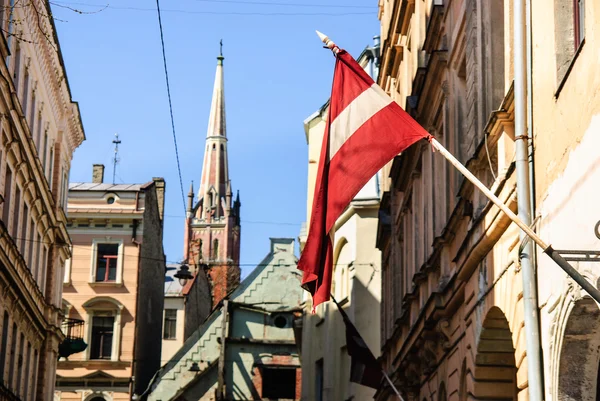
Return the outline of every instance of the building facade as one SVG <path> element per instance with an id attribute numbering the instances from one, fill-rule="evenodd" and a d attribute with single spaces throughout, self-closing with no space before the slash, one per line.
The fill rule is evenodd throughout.
<path id="1" fill-rule="evenodd" d="M 212 301 L 210 287 L 207 276 L 203 273 L 195 275 L 182 286 L 178 279 L 174 277 L 181 267 L 181 264 L 168 264 L 165 279 L 163 330 L 163 336 L 161 361 L 165 362 L 171 359 L 175 352 L 180 349 L 187 338 L 201 325 L 211 312 Z"/>
<path id="2" fill-rule="evenodd" d="M 199 400 L 204 401 L 227 400 L 299 400 L 301 388 L 301 368 L 293 326 L 293 320 L 301 315 L 302 291 L 294 253 L 294 240 L 285 238 L 271 238 L 271 250 L 252 272 L 229 294 L 221 302 L 158 373 L 145 397 L 148 401 L 157 400 Z"/>
<path id="3" fill-rule="evenodd" d="M 193 267 L 194 274 L 207 274 L 211 285 L 212 307 L 216 306 L 223 297 L 240 283 L 240 269 L 239 265 L 241 228 L 240 223 L 240 210 L 241 204 L 238 192 L 234 201 L 229 174 L 225 105 L 223 61 L 224 57 L 220 53 L 218 60 L 206 139 L 206 144 L 199 191 L 195 202 L 193 188 L 190 187 L 184 231 L 184 254 L 188 264 Z"/>
<path id="4" fill-rule="evenodd" d="M 380 347 L 378 314 L 373 312 L 379 310 L 381 281 L 380 252 L 375 245 L 377 231 L 381 176 L 377 173 L 360 191 L 336 223 L 334 246 L 334 272 L 332 293 L 353 322 L 373 353 L 378 356 Z M 304 292 L 305 300 L 302 327 L 297 329 L 301 335 L 302 373 L 302 400 L 370 400 L 376 390 L 350 382 L 350 359 L 346 347 L 345 326 L 336 306 L 331 302 L 319 305 L 313 315 L 310 293 Z M 308 174 L 307 221 L 310 221 L 318 163 L 325 128 L 327 123 L 328 102 L 305 121 L 304 125 L 308 149 Z M 379 64 L 379 38 L 375 37 L 374 46 L 367 47 L 356 60 L 372 77 L 377 75 Z M 300 235 L 300 247 L 303 248 L 308 230 L 304 230 Z"/>
<path id="5" fill-rule="evenodd" d="M 534 259 L 541 328 L 542 366 L 534 366 L 526 355 L 520 231 L 491 203 L 438 154 L 432 152 L 427 142 L 414 145 L 388 165 L 379 220 L 378 245 L 382 252 L 382 364 L 406 400 L 529 399 L 528 369 L 543 369 L 544 400 L 598 400 L 598 306 L 555 263 L 538 250 Z M 514 20 L 513 1 L 402 1 L 379 1 L 382 36 L 382 63 L 378 83 L 516 213 L 517 207 L 515 160 L 515 102 L 513 88 L 514 26 L 523 22 Z M 599 219 L 590 201 L 598 196 L 597 151 L 598 79 L 594 72 L 598 57 L 598 29 L 593 23 L 600 10 L 594 2 L 551 1 L 526 1 L 530 39 L 525 44 L 531 67 L 527 69 L 528 95 L 528 132 L 522 134 L 533 140 L 529 161 L 533 191 L 533 218 L 540 236 L 562 251 L 589 251 L 572 263 L 595 286 L 600 274 L 600 265 L 592 261 L 600 248 Z M 377 400 L 397 399 L 385 382 L 375 396 Z"/>
<path id="6" fill-rule="evenodd" d="M 160 177 L 144 184 L 103 184 L 104 166 L 95 164 L 92 183 L 71 183 L 69 187 L 68 214 L 68 229 L 72 239 L 72 258 L 67 262 L 63 282 L 63 312 L 66 318 L 84 320 L 83 338 L 87 346 L 85 350 L 62 359 L 58 362 L 55 400 L 130 400 L 133 394 L 141 394 L 160 365 L 164 295 L 165 259 L 162 244 L 165 181 Z"/>
<path id="7" fill-rule="evenodd" d="M 0 65 L 0 206 L 2 210 L 0 244 L 0 399 L 21 400 L 51 400 L 54 389 L 55 373 L 60 344 L 66 339 L 61 330 L 62 269 L 69 256 L 70 239 L 66 227 L 66 203 L 68 179 L 73 152 L 85 138 L 77 103 L 73 102 L 55 29 L 48 1 L 34 0 L 24 5 L 15 6 L 14 2 L 2 1 L 0 5 L 0 52 L 3 61 Z"/>

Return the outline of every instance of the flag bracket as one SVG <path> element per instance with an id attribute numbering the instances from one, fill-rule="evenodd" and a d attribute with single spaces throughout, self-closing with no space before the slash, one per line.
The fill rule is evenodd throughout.
<path id="1" fill-rule="evenodd" d="M 554 250 L 559 254 L 567 261 L 572 262 L 596 262 L 596 263 L 600 262 L 600 251 L 580 250 Z"/>

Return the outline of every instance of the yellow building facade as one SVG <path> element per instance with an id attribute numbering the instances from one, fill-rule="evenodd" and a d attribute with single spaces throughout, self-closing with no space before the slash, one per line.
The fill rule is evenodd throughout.
<path id="1" fill-rule="evenodd" d="M 92 183 L 70 183 L 68 205 L 70 234 L 72 239 L 72 258 L 67 262 L 63 283 L 63 312 L 66 318 L 83 321 L 82 336 L 87 346 L 84 351 L 61 358 L 58 363 L 55 400 L 84 400 L 105 401 L 130 400 L 134 394 L 141 395 L 147 388 L 152 377 L 161 365 L 161 348 L 163 331 L 164 281 L 166 267 L 162 242 L 165 181 L 158 177 L 145 184 L 111 184 L 103 182 L 104 166 L 95 164 Z"/>
<path id="2" fill-rule="evenodd" d="M 519 231 L 508 219 L 427 143 L 414 145 L 386 166 L 377 246 L 382 250 L 382 364 L 406 400 L 531 399 L 528 374 L 534 369 L 543 371 L 543 400 L 598 400 L 598 305 L 538 248 L 533 263 L 538 275 L 536 282 L 543 364 L 535 365 L 527 357 Z M 460 160 L 512 210 L 517 211 L 517 184 L 515 166 L 514 26 L 514 1 L 433 0 L 415 1 L 380 0 L 379 4 L 382 44 L 382 60 L 378 83 L 406 110 Z M 599 58 L 597 21 L 600 8 L 597 2 L 532 0 L 524 2 L 530 39 L 524 45 L 527 59 L 527 132 L 522 134 L 533 141 L 529 156 L 532 182 L 534 227 L 541 237 L 563 253 L 583 276 L 597 287 L 600 265 L 593 261 L 600 249 L 599 216 L 592 200 L 598 197 L 598 109 L 598 79 L 595 69 Z M 393 400 L 397 398 L 385 383 L 375 396 L 376 400 Z"/>
<path id="3" fill-rule="evenodd" d="M 68 180 L 73 152 L 85 139 L 78 106 L 72 99 L 57 37 L 48 1 L 35 0 L 15 6 L 15 2 L 2 1 L 0 5 L 0 130 L 0 203 L 1 214 L 0 233 L 0 399 L 52 401 L 59 347 L 65 339 L 61 326 L 62 322 L 61 307 L 63 267 L 70 255 L 69 248 L 70 241 L 66 226 L 66 203 Z"/>

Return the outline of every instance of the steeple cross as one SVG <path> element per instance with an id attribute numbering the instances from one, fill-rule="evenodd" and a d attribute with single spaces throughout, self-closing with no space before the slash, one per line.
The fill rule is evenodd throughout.
<path id="1" fill-rule="evenodd" d="M 221 38 L 220 43 L 220 56 L 223 56 L 222 50 L 223 46 L 223 41 Z"/>

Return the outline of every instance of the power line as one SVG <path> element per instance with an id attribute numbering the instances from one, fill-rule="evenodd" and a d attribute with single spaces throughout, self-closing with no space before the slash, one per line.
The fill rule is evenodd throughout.
<path id="1" fill-rule="evenodd" d="M 146 260 L 162 262 L 169 264 L 178 264 L 182 261 L 169 261 L 162 258 L 155 258 L 142 256 L 139 254 L 126 254 L 125 252 L 121 252 L 117 256 Z M 47 242 L 42 240 L 38 240 L 16 237 L 11 237 L 15 242 L 23 240 L 24 242 L 37 243 L 48 245 L 62 246 L 66 246 L 69 244 L 57 242 Z M 288 266 L 286 267 L 296 266 L 296 263 L 285 263 L 281 264 L 277 263 L 241 263 L 234 265 L 241 267 L 260 267 L 272 264 L 280 266 Z M 88 250 L 91 248 L 91 244 L 89 245 L 71 245 L 71 248 L 76 249 L 83 249 Z M 90 256 L 88 255 L 80 255 L 76 257 L 72 257 L 72 259 L 84 260 L 89 260 Z M 372 266 L 372 263 L 353 263 L 352 266 Z M 332 264 L 335 266 L 340 265 L 348 265 L 345 263 L 340 263 L 336 264 Z M 211 264 L 210 260 L 208 263 L 204 262 L 202 263 Z M 219 265 L 218 261 L 215 265 Z"/>
<path id="2" fill-rule="evenodd" d="M 299 226 L 303 223 L 284 222 L 268 221 L 259 221 L 245 220 L 241 220 L 241 223 L 250 224 L 260 224 L 271 225 L 292 226 Z M 174 218 L 183 219 L 187 218 L 187 216 L 179 215 L 165 215 L 162 217 L 169 218 Z"/>
<path id="3" fill-rule="evenodd" d="M 164 39 L 159 0 L 156 0 L 158 18 L 160 33 L 162 51 L 166 83 L 169 106 L 170 115 L 175 152 L 180 185 L 183 209 L 184 213 L 186 209 L 184 192 L 178 150 L 175 128 L 171 96 L 169 81 L 165 48 Z"/>
<path id="4" fill-rule="evenodd" d="M 162 9 L 162 12 L 168 12 L 186 14 L 224 15 L 255 16 L 327 16 L 334 17 L 354 15 L 373 15 L 373 12 L 344 12 L 340 13 L 336 12 L 234 12 L 212 11 L 206 11 L 179 9 Z M 141 11 L 145 12 L 150 11 L 155 11 L 155 9 L 138 7 L 118 6 L 114 6 L 106 4 L 95 4 L 75 2 L 55 1 L 50 3 L 57 6 L 74 5 L 104 8 L 118 10 Z"/>
<path id="5" fill-rule="evenodd" d="M 324 4 L 310 3 L 290 3 L 274 2 L 252 1 L 230 0 L 193 0 L 197 2 L 222 3 L 244 4 L 253 5 L 283 6 L 296 7 L 302 7 L 337 8 L 360 9 L 373 9 L 373 6 L 349 5 Z"/>

